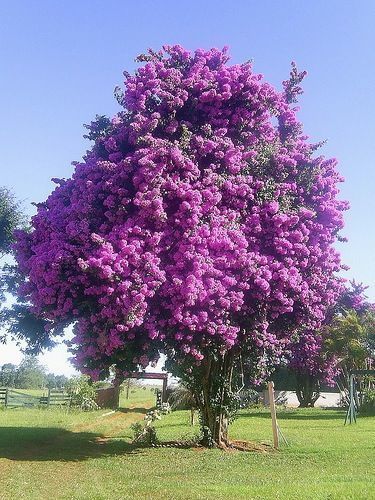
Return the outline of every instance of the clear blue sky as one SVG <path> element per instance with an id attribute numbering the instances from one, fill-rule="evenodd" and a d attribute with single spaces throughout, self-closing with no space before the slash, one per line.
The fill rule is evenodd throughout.
<path id="1" fill-rule="evenodd" d="M 301 69 L 307 69 L 309 73 L 304 85 L 305 93 L 301 100 L 300 118 L 304 123 L 306 133 L 315 141 L 327 139 L 324 154 L 337 157 L 346 182 L 342 187 L 342 197 L 349 200 L 352 207 L 346 218 L 348 243 L 340 247 L 343 259 L 352 269 L 346 275 L 369 284 L 368 296 L 375 301 L 375 235 L 373 222 L 375 217 L 375 176 L 374 172 L 375 134 L 375 2 L 371 0 L 354 1 L 340 0 L 291 1 L 227 0 L 137 0 L 68 0 L 62 1 L 0 0 L 0 108 L 2 115 L 0 130 L 1 185 L 11 187 L 31 214 L 30 202 L 44 200 L 53 187 L 50 177 L 69 177 L 72 171 L 71 161 L 80 159 L 89 145 L 82 137 L 84 131 L 82 124 L 90 121 L 96 113 L 112 115 L 118 108 L 113 96 L 113 88 L 122 82 L 122 70 L 134 70 L 134 57 L 149 47 L 158 48 L 164 44 L 180 43 L 188 48 L 230 46 L 233 63 L 253 59 L 256 70 L 277 86 L 287 77 L 291 60 L 295 60 Z"/>

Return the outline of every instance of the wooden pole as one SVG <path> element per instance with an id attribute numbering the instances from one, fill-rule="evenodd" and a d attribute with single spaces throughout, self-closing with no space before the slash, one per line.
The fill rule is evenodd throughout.
<path id="1" fill-rule="evenodd" d="M 268 384 L 269 401 L 272 421 L 273 440 L 274 448 L 277 449 L 279 448 L 279 439 L 277 423 L 276 412 L 274 396 L 274 384 L 271 380 Z"/>
<path id="2" fill-rule="evenodd" d="M 129 399 L 129 395 L 130 383 L 130 378 L 128 378 L 127 382 L 126 395 L 126 399 Z"/>
<path id="3" fill-rule="evenodd" d="M 195 422 L 195 409 L 193 408 L 191 408 L 191 417 L 190 422 L 191 426 L 194 426 Z"/>
<path id="4" fill-rule="evenodd" d="M 166 402 L 167 400 L 167 386 L 168 382 L 167 378 L 165 378 L 163 379 L 162 396 L 162 402 Z"/>

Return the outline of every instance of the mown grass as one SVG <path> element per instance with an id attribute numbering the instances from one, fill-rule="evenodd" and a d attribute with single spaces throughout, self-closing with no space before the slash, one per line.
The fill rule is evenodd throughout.
<path id="1" fill-rule="evenodd" d="M 334 410 L 289 410 L 279 411 L 280 426 L 289 443 L 278 452 L 261 453 L 225 452 L 218 450 L 155 448 L 151 449 L 136 449 L 130 444 L 131 438 L 130 424 L 144 416 L 145 409 L 154 403 L 154 395 L 148 389 L 132 392 L 129 400 L 122 399 L 123 411 L 105 415 L 105 410 L 87 413 L 54 409 L 49 410 L 17 409 L 0 412 L 0 499 L 46 499 L 51 497 L 65 499 L 161 499 L 237 498 L 260 499 L 375 499 L 375 417 L 359 417 L 356 425 L 343 427 L 344 412 Z M 269 413 L 265 410 L 244 411 L 231 428 L 231 438 L 270 442 L 272 434 Z M 164 440 L 185 438 L 198 433 L 198 427 L 190 428 L 188 412 L 174 412 L 157 423 L 159 439 Z"/>

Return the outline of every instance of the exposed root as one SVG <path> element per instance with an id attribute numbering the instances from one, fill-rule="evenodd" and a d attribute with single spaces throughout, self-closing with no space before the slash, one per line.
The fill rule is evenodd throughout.
<path id="1" fill-rule="evenodd" d="M 273 447 L 269 444 L 265 443 L 260 443 L 245 441 L 234 440 L 229 442 L 228 444 L 216 445 L 215 448 L 228 452 L 238 451 L 253 452 L 257 452 L 266 453 L 275 451 Z M 166 442 L 163 442 L 151 445 L 155 448 L 169 448 L 192 449 L 198 451 L 202 451 L 208 448 L 200 444 L 195 441 L 170 441 Z"/>
<path id="2" fill-rule="evenodd" d="M 197 448 L 201 449 L 205 448 L 195 441 L 165 441 L 167 442 L 162 442 L 154 444 L 152 444 L 152 447 L 159 448 L 175 448 L 188 449 L 192 448 L 197 449 Z"/>

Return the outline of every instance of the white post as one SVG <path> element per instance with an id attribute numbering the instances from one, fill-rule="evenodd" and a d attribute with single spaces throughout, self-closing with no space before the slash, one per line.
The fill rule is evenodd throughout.
<path id="1" fill-rule="evenodd" d="M 273 442 L 275 450 L 279 448 L 279 439 L 277 423 L 276 412 L 274 396 L 274 384 L 272 381 L 268 383 L 268 387 L 269 401 L 272 420 Z"/>

